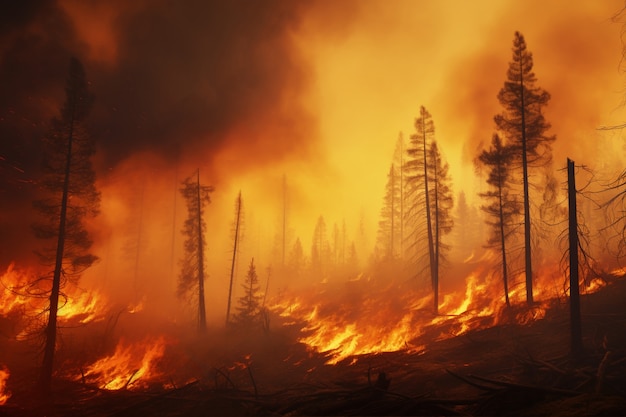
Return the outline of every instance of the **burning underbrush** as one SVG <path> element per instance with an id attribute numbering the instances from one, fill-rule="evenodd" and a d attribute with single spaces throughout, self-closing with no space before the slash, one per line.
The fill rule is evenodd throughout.
<path id="1" fill-rule="evenodd" d="M 437 316 L 433 312 L 433 299 L 427 289 L 418 290 L 415 280 L 395 281 L 387 276 L 363 275 L 346 281 L 326 282 L 299 292 L 284 292 L 268 301 L 269 328 L 241 329 L 214 325 L 200 336 L 192 324 L 158 318 L 136 306 L 118 306 L 99 293 L 76 289 L 75 300 L 65 303 L 66 313 L 60 315 L 60 334 L 57 357 L 55 393 L 62 395 L 86 389 L 96 394 L 106 392 L 162 393 L 194 388 L 203 392 L 250 392 L 256 395 L 323 386 L 332 381 L 333 386 L 358 383 L 373 386 L 384 372 L 395 372 L 394 384 L 408 382 L 411 374 L 441 372 L 443 367 L 464 371 L 478 367 L 476 354 L 486 365 L 510 366 L 510 360 L 502 358 L 503 352 L 491 348 L 507 343 L 509 351 L 519 349 L 520 334 L 538 326 L 542 322 L 550 323 L 565 314 L 567 302 L 563 279 L 554 274 L 544 273 L 537 286 L 537 303 L 529 308 L 524 301 L 521 286 L 512 286 L 510 308 L 505 305 L 498 280 L 479 265 L 475 265 L 461 287 L 443 294 Z M 32 318 L 40 317 L 44 299 L 23 297 L 16 289 L 24 287 L 27 278 L 12 266 L 3 277 L 4 291 L 0 313 L 1 334 L 4 340 L 0 348 L 0 404 L 28 404 L 40 362 L 40 338 L 23 336 L 38 334 Z M 624 271 L 590 281 L 584 293 L 590 294 L 603 288 Z M 560 329 L 547 344 L 552 349 L 562 348 L 562 333 Z M 603 346 L 602 336 L 592 346 Z M 10 276 L 14 285 L 7 285 Z"/>

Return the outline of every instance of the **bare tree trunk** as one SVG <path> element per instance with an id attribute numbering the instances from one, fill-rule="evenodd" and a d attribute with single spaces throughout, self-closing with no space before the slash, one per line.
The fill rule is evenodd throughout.
<path id="1" fill-rule="evenodd" d="M 206 333 L 206 313 L 204 289 L 204 249 L 202 231 L 202 215 L 201 192 L 199 170 L 198 168 L 197 181 L 198 186 L 197 191 L 198 217 L 197 215 L 198 231 L 198 285 L 199 283 L 198 292 L 198 333 L 202 334 Z"/>
<path id="2" fill-rule="evenodd" d="M 571 351 L 573 355 L 577 356 L 581 354 L 583 350 L 580 306 L 579 283 L 578 258 L 578 233 L 575 178 L 575 166 L 574 161 L 567 159 L 568 179 L 569 233 L 569 251 L 570 273 L 570 310 L 571 332 Z"/>
<path id="3" fill-rule="evenodd" d="M 234 277 L 234 273 L 235 269 L 237 252 L 239 237 L 240 220 L 241 208 L 241 192 L 240 190 L 237 200 L 237 205 L 236 220 L 234 241 L 231 268 L 230 278 L 228 299 L 227 303 L 226 324 L 227 325 L 229 324 L 230 312 L 231 308 L 232 292 Z"/>

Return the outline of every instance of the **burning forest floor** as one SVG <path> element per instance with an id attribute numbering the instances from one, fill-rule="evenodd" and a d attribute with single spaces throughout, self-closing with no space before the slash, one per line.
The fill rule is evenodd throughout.
<path id="1" fill-rule="evenodd" d="M 521 324 L 512 318 L 535 313 L 525 306 L 514 307 L 502 313 L 511 317 L 496 324 L 484 317 L 473 317 L 473 328 L 458 335 L 459 317 L 437 320 L 424 327 L 418 340 L 407 340 L 404 347 L 393 352 L 360 354 L 338 357 L 335 351 L 320 353 L 300 342 L 307 333 L 306 323 L 272 312 L 270 332 L 246 333 L 211 330 L 202 338 L 186 336 L 177 326 L 149 325 L 138 315 L 120 314 L 114 319 L 116 337 L 106 336 L 114 331 L 111 320 L 64 330 L 52 400 L 46 403 L 39 400 L 33 387 L 37 374 L 36 352 L 31 341 L 4 340 L 0 352 L 10 374 L 5 393 L 12 395 L 0 409 L 0 416 L 94 416 L 321 415 L 556 415 L 578 416 L 626 415 L 626 279 L 616 279 L 598 292 L 582 296 L 582 309 L 585 353 L 579 357 L 570 356 L 569 310 L 565 301 L 553 301 L 543 306 L 542 318 Z M 6 335 L 11 320 L 5 316 L 0 322 Z"/>

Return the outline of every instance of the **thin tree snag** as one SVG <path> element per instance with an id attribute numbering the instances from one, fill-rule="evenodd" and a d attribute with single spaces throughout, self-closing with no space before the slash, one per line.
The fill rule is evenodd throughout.
<path id="1" fill-rule="evenodd" d="M 569 209 L 568 213 L 569 221 L 569 253 L 570 285 L 570 313 L 571 335 L 571 344 L 570 348 L 573 356 L 577 357 L 581 355 L 583 351 L 582 334 L 580 306 L 578 259 L 578 233 L 575 178 L 575 166 L 574 161 L 567 159 L 568 183 L 568 205 Z"/>

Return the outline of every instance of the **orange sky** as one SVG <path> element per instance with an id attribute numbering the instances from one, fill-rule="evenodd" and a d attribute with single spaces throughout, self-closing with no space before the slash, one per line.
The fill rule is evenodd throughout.
<path id="1" fill-rule="evenodd" d="M 325 24 L 314 19 L 307 22 L 299 38 L 301 46 L 314 65 L 315 81 L 310 101 L 312 107 L 320 116 L 322 137 L 331 161 L 346 189 L 354 190 L 343 199 L 348 206 L 358 202 L 367 207 L 379 207 L 388 168 L 399 130 L 407 137 L 414 131 L 412 124 L 421 104 L 432 113 L 441 147 L 451 167 L 451 173 L 456 190 L 464 189 L 471 196 L 479 186 L 474 177 L 471 162 L 480 144 L 489 140 L 493 129 L 493 115 L 499 111 L 496 95 L 503 84 L 515 29 L 522 32 L 534 57 L 538 84 L 553 95 L 546 114 L 558 139 L 555 145 L 557 164 L 564 165 L 564 153 L 588 165 L 595 161 L 588 152 L 600 135 L 596 130 L 597 126 L 620 123 L 623 78 L 618 68 L 620 61 L 620 25 L 611 21 L 612 15 L 624 5 L 621 1 L 544 2 L 484 1 L 467 2 L 449 1 L 426 2 L 425 1 L 371 1 L 361 3 L 357 16 L 341 33 L 328 35 L 318 27 Z"/>

